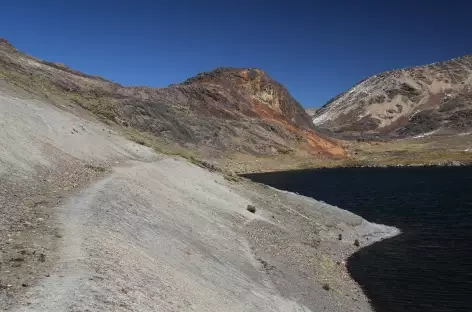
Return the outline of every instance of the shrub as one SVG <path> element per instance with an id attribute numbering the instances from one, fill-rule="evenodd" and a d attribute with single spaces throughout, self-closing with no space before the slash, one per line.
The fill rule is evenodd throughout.
<path id="1" fill-rule="evenodd" d="M 251 205 L 248 205 L 247 207 L 247 211 L 252 212 L 250 213 L 255 213 L 256 211 L 256 210 L 255 206 Z"/>

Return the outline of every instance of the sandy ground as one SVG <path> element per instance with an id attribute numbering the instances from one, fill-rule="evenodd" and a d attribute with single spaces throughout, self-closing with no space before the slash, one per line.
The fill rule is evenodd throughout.
<path id="1" fill-rule="evenodd" d="M 8 311 L 372 311 L 358 285 L 351 280 L 344 265 L 345 258 L 357 250 L 353 243 L 356 238 L 364 245 L 397 234 L 396 229 L 372 224 L 351 213 L 305 197 L 277 190 L 247 181 L 230 181 L 220 174 L 213 173 L 179 159 L 155 154 L 146 148 L 126 140 L 103 125 L 88 118 L 80 118 L 48 104 L 11 90 L 0 84 L 0 180 L 0 207 L 2 214 L 0 233 L 0 309 Z M 246 210 L 248 203 L 256 207 L 255 215 Z M 323 288 L 324 283 L 330 285 L 329 291 Z"/>

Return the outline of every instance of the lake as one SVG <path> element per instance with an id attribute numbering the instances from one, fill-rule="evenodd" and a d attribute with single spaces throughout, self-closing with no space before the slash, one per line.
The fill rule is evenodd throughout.
<path id="1" fill-rule="evenodd" d="M 349 258 L 347 265 L 351 276 L 361 285 L 376 311 L 381 312 L 427 312 L 472 311 L 472 167 L 425 167 L 409 168 L 349 168 L 310 170 L 245 175 L 251 179 L 281 189 L 299 193 L 353 212 L 372 222 L 390 225 L 400 228 L 403 233 L 399 236 L 372 245 L 362 249 Z"/>

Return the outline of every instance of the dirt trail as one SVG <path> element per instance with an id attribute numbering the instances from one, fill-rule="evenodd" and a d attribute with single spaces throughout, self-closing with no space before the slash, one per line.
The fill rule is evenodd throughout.
<path id="1" fill-rule="evenodd" d="M 254 259 L 246 241 L 238 229 L 255 216 L 243 209 L 249 202 L 215 180 L 221 178 L 182 161 L 171 159 L 165 159 L 156 163 L 137 163 L 130 167 L 116 168 L 110 176 L 96 183 L 68 201 L 59 209 L 61 225 L 65 233 L 59 250 L 60 258 L 51 275 L 25 294 L 20 305 L 12 311 L 67 311 L 71 310 L 112 311 L 290 311 L 297 310 L 297 304 L 281 297 L 265 278 L 259 263 Z"/>
<path id="2" fill-rule="evenodd" d="M 0 80 L 0 160 L 0 310 L 7 310 L 16 300 L 16 295 L 22 292 L 44 276 L 57 259 L 57 247 L 65 233 L 57 226 L 58 213 L 56 207 L 61 205 L 68 197 L 72 196 L 79 190 L 104 174 L 112 167 L 131 160 L 151 161 L 160 158 L 152 150 L 127 140 L 117 134 L 85 113 L 82 118 L 58 108 L 46 102 L 35 99 L 30 95 L 14 89 Z"/>

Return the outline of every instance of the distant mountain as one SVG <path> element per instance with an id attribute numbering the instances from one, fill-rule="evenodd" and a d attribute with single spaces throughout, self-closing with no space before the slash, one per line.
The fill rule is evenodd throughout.
<path id="1" fill-rule="evenodd" d="M 77 104 L 102 117 L 122 125 L 159 137 L 205 154 L 217 157 L 234 152 L 256 155 L 269 155 L 299 151 L 313 155 L 344 155 L 343 149 L 333 142 L 322 138 L 314 132 L 311 119 L 300 105 L 283 86 L 260 69 L 244 68 L 220 68 L 207 73 L 202 73 L 180 84 L 172 85 L 167 88 L 125 87 L 102 78 L 85 74 L 71 69 L 64 65 L 40 60 L 18 51 L 3 38 L 0 42 L 0 77 L 10 83 L 18 86 L 31 93 L 69 103 Z"/>
<path id="2" fill-rule="evenodd" d="M 308 108 L 304 110 L 306 111 L 306 113 L 311 117 L 313 117 L 318 110 L 320 108 Z"/>
<path id="3" fill-rule="evenodd" d="M 452 134 L 469 132 L 472 128 L 472 54 L 447 61 L 435 63 L 428 65 L 390 71 L 375 75 L 360 82 L 348 91 L 338 95 L 327 103 L 315 113 L 313 121 L 318 128 L 345 135 L 366 136 L 374 135 L 388 138 L 413 136 L 427 134 Z"/>

